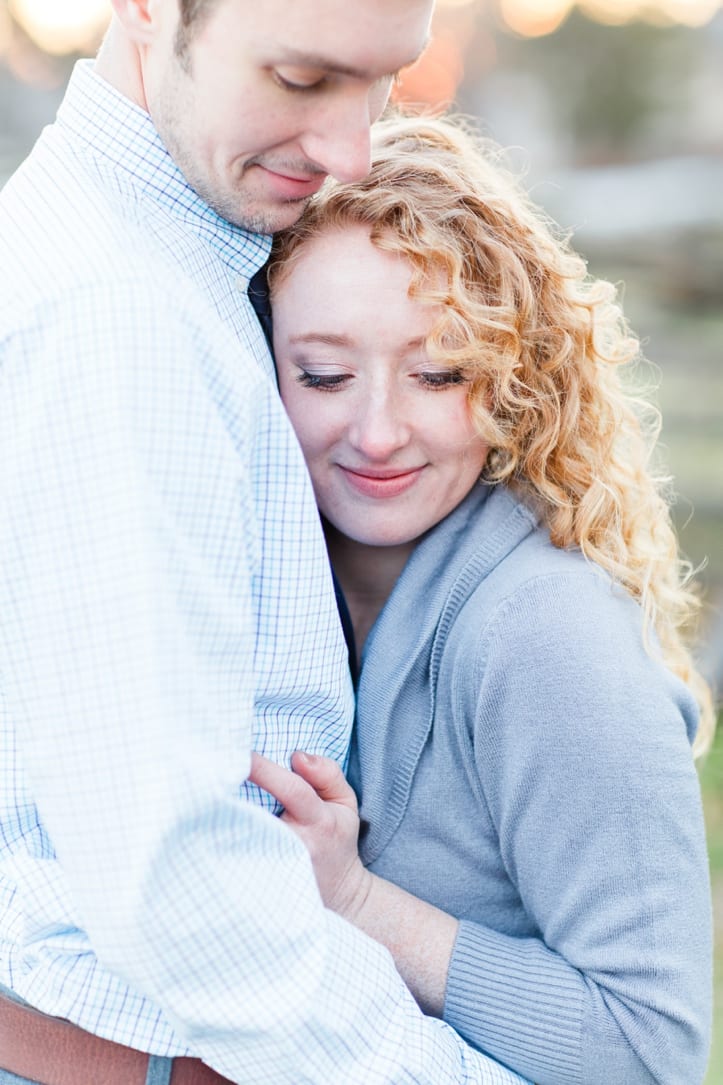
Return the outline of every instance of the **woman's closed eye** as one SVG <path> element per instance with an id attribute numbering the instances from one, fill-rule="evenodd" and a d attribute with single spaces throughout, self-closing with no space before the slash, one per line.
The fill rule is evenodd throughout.
<path id="1" fill-rule="evenodd" d="M 468 378 L 462 369 L 436 370 L 422 370 L 413 373 L 414 380 L 423 388 L 429 390 L 441 390 L 462 385 L 468 382 Z M 301 370 L 296 377 L 296 381 L 303 387 L 325 391 L 335 391 L 340 389 L 352 379 L 351 374 L 343 372 L 329 372 L 319 373 L 307 370 Z"/>
<path id="2" fill-rule="evenodd" d="M 433 370 L 423 371 L 416 374 L 416 378 L 424 387 L 432 389 L 442 389 L 467 383 L 468 379 L 463 370 L 459 369 L 452 369 L 448 370 Z"/>
<path id="3" fill-rule="evenodd" d="M 304 387 L 326 391 L 334 391 L 341 388 L 350 378 L 350 374 L 342 373 L 314 373 L 302 369 L 296 377 L 297 382 Z"/>

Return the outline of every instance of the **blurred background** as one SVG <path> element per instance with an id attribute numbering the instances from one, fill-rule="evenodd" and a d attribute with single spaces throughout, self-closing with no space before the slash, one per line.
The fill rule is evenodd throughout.
<path id="1" fill-rule="evenodd" d="M 532 194 L 573 237 L 593 273 L 623 284 L 626 312 L 655 368 L 663 420 L 662 443 L 677 495 L 675 514 L 683 550 L 697 568 L 705 597 L 700 661 L 717 690 L 723 691 L 723 222 L 723 0 L 438 0 L 433 40 L 422 61 L 406 74 L 397 92 L 401 98 L 435 108 L 452 104 L 508 149 L 513 166 L 523 171 Z M 110 14 L 107 0 L 0 0 L 0 187 L 25 156 L 43 125 L 53 118 L 75 59 L 94 53 Z M 717 931 L 717 1003 L 714 1050 L 706 1085 L 723 1085 L 723 733 L 701 769 L 709 835 Z"/>

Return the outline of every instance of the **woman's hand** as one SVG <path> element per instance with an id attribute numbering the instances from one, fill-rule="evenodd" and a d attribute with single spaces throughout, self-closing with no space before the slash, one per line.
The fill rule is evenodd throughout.
<path id="1" fill-rule="evenodd" d="M 329 758 L 297 752 L 292 757 L 293 772 L 258 754 L 253 753 L 249 779 L 275 797 L 285 807 L 281 818 L 303 841 L 310 854 L 322 899 L 327 907 L 353 922 L 363 907 L 370 889 L 371 877 L 360 861 L 357 848 L 359 828 L 357 799 L 336 762 Z"/>
<path id="2" fill-rule="evenodd" d="M 357 848 L 359 821 L 356 798 L 337 764 L 332 759 L 296 752 L 292 758 L 293 773 L 256 753 L 252 755 L 250 780 L 273 795 L 285 808 L 282 818 L 300 837 L 310 852 L 322 899 L 326 905 L 388 948 L 394 957 L 397 967 L 425 1013 L 442 1016 L 447 975 L 458 927 L 456 919 L 366 870 L 359 859 Z"/>

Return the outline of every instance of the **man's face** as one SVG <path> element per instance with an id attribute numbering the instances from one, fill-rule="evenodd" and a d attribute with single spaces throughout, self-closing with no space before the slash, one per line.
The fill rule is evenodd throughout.
<path id="1" fill-rule="evenodd" d="M 417 57 L 426 41 L 433 0 L 218 0 L 192 29 L 186 47 L 179 53 L 177 0 L 161 3 L 152 41 L 140 52 L 146 105 L 166 146 L 194 189 L 223 217 L 254 232 L 273 232 L 292 224 L 328 174 L 343 182 L 361 178 L 369 169 L 369 127 L 385 106 L 394 74 Z"/>

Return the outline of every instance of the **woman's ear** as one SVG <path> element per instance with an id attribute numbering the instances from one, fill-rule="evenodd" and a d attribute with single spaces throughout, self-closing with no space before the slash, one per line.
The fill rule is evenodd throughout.
<path id="1" fill-rule="evenodd" d="M 163 5 L 161 0 L 111 0 L 113 10 L 117 18 L 122 25 L 128 37 L 137 44 L 148 44 L 155 35 L 161 9 Z"/>

